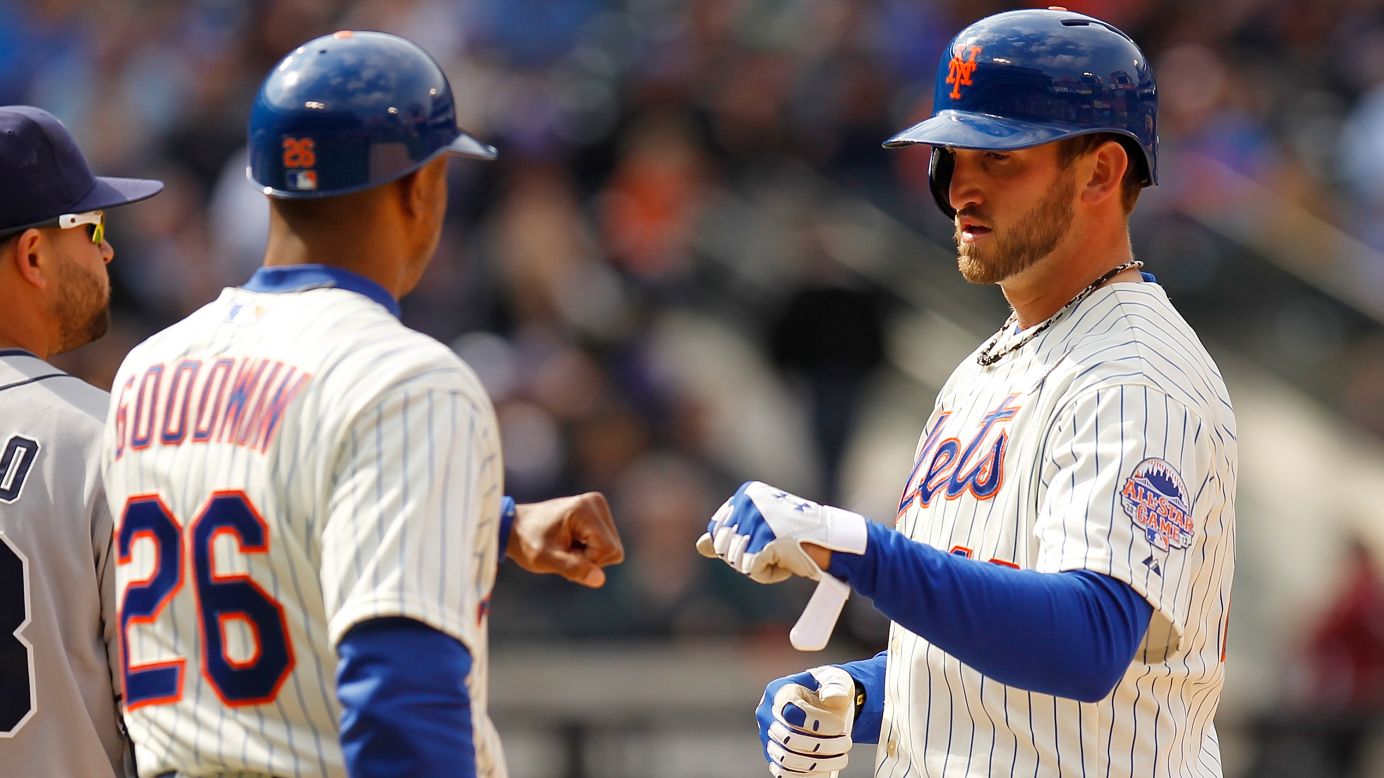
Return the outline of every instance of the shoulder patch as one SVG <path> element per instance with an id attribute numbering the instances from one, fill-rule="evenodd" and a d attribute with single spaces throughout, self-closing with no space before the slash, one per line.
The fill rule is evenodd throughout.
<path id="1" fill-rule="evenodd" d="M 1169 462 L 1158 458 L 1148 458 L 1139 463 L 1125 482 L 1121 492 L 1121 502 L 1125 511 L 1138 526 L 1144 529 L 1148 541 L 1160 550 L 1185 549 L 1191 545 L 1194 529 L 1190 499 L 1184 480 Z"/>

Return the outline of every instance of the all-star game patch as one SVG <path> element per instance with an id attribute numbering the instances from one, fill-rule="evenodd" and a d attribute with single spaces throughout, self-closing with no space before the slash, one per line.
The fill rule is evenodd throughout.
<path id="1" fill-rule="evenodd" d="M 1157 458 L 1149 458 L 1139 463 L 1121 489 L 1121 502 L 1125 511 L 1139 527 L 1143 528 L 1148 541 L 1160 550 L 1185 549 L 1191 545 L 1194 529 L 1190 499 L 1185 483 L 1179 473 L 1167 461 Z"/>

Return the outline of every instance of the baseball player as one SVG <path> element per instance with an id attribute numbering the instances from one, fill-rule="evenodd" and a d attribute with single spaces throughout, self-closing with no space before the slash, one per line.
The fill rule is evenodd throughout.
<path id="1" fill-rule="evenodd" d="M 955 223 L 960 271 L 969 282 L 999 285 L 1014 311 L 998 332 L 957 367 L 938 397 L 906 475 L 894 528 L 754 482 L 746 483 L 712 520 L 698 547 L 759 581 L 828 574 L 868 597 L 893 621 L 887 649 L 872 659 L 815 669 L 770 683 L 756 711 L 771 774 L 825 776 L 845 765 L 852 743 L 876 743 L 875 776 L 1221 776 L 1214 718 L 1222 685 L 1233 556 L 1237 448 L 1233 414 L 1219 371 L 1159 285 L 1132 258 L 1127 219 L 1141 188 L 1156 184 L 1156 83 L 1143 54 L 1125 34 L 1103 21 L 1060 9 L 1003 12 L 962 29 L 942 54 L 931 117 L 885 142 L 891 147 L 923 142 L 931 146 L 930 182 L 939 207 Z"/>
<path id="2" fill-rule="evenodd" d="M 331 776 L 438 775 L 504 778 L 504 758 L 486 709 L 488 609 L 499 558 L 598 587 L 623 553 L 603 498 L 596 493 L 519 507 L 502 495 L 502 461 L 495 413 L 474 373 L 445 346 L 400 324 L 398 298 L 414 288 L 438 245 L 445 211 L 447 157 L 492 160 L 495 150 L 458 128 L 451 89 L 439 65 L 410 41 L 382 33 L 340 32 L 304 43 L 273 68 L 258 94 L 249 122 L 249 178 L 269 197 L 271 226 L 264 265 L 250 280 L 135 348 L 119 369 L 102 452 L 115 528 L 125 707 L 142 775 Z"/>
<path id="3" fill-rule="evenodd" d="M 48 364 L 48 356 L 72 350 L 103 336 L 109 323 L 110 286 L 105 267 L 115 256 L 104 232 L 104 211 L 153 196 L 163 188 L 159 181 L 95 177 L 67 129 L 49 113 L 29 106 L 0 107 L 0 312 L 0 771 L 7 775 L 120 776 L 131 774 L 130 753 L 120 720 L 114 597 L 114 561 L 111 557 L 112 523 L 99 473 L 100 432 L 109 395 Z"/>

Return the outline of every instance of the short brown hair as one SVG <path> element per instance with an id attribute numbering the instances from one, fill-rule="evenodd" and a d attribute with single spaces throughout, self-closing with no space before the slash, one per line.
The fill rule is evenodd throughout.
<path id="1" fill-rule="evenodd" d="M 1108 141 L 1119 142 L 1125 149 L 1129 162 L 1121 182 L 1121 201 L 1124 213 L 1127 217 L 1132 211 L 1143 187 L 1143 161 L 1142 151 L 1131 147 L 1130 143 L 1122 136 L 1111 133 L 1091 133 L 1063 139 L 1059 143 L 1059 162 L 1064 166 Z"/>

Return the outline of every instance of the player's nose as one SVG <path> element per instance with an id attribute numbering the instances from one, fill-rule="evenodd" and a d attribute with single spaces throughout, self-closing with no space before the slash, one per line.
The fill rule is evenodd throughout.
<path id="1" fill-rule="evenodd" d="M 113 261 L 115 254 L 114 246 L 107 240 L 103 240 L 100 246 L 101 254 L 104 262 L 108 264 Z"/>
<path id="2" fill-rule="evenodd" d="M 948 198 L 953 209 L 957 211 L 980 205 L 983 199 L 980 183 L 979 159 L 977 154 L 958 151 L 953 154 L 953 168 L 948 189 Z"/>

